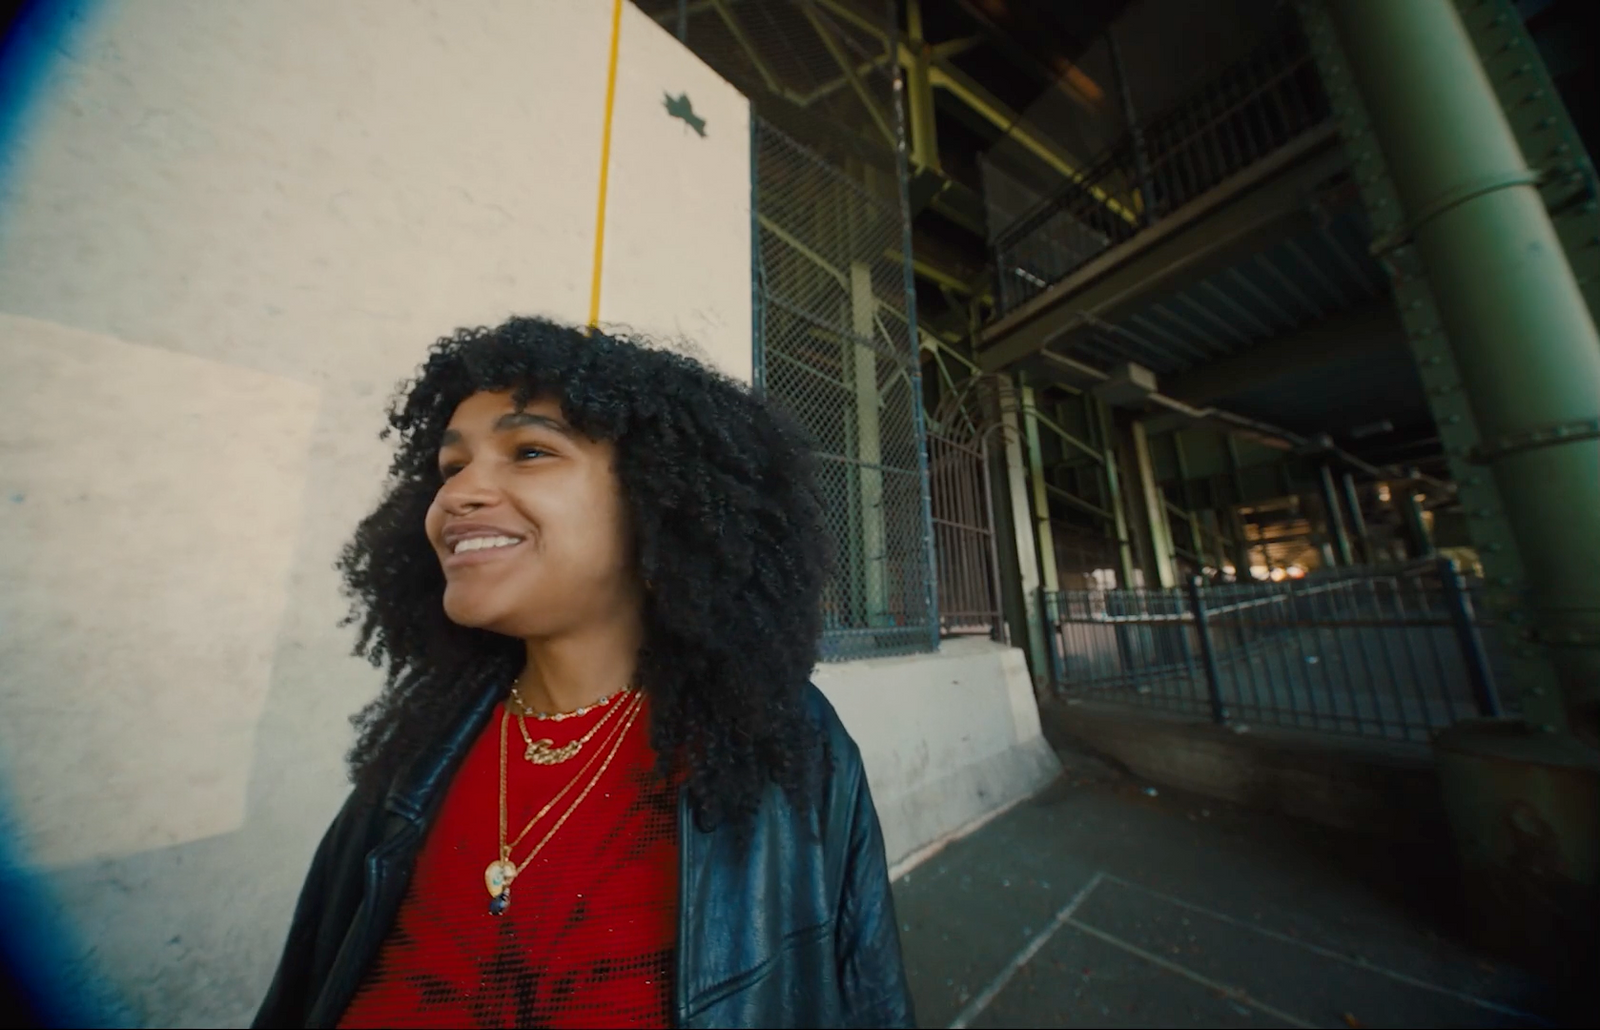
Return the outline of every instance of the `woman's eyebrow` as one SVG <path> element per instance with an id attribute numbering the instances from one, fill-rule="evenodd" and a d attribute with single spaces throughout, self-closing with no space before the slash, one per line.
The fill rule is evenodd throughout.
<path id="1" fill-rule="evenodd" d="M 496 432 L 502 432 L 525 426 L 535 426 L 548 429 L 568 437 L 572 436 L 570 427 L 556 419 L 534 413 L 522 412 L 512 412 L 499 417 L 493 427 Z M 461 432 L 453 429 L 446 429 L 440 439 L 440 448 L 459 444 L 462 440 Z"/>

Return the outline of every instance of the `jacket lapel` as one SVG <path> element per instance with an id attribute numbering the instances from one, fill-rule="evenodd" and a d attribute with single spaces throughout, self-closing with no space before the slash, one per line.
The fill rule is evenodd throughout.
<path id="1" fill-rule="evenodd" d="M 505 685 L 497 682 L 466 700 L 451 723 L 452 731 L 424 749 L 397 774 L 385 799 L 381 837 L 362 862 L 364 884 L 362 899 L 308 1019 L 308 1026 L 334 1026 L 354 995 L 392 925 L 409 883 L 412 868 L 431 818 L 460 765 L 505 693 Z"/>

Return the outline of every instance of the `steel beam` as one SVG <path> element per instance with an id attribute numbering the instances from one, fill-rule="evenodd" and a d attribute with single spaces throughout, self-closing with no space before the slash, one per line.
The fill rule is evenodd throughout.
<path id="1" fill-rule="evenodd" d="M 921 0 L 907 0 L 907 16 L 909 60 L 906 64 L 906 106 L 911 133 L 911 160 L 915 166 L 938 172 L 942 171 L 939 158 L 933 92 L 930 71 L 933 55 L 923 36 L 921 8 Z"/>
<path id="2" fill-rule="evenodd" d="M 1190 404 L 1203 405 L 1264 387 L 1280 379 L 1310 372 L 1336 361 L 1392 350 L 1403 351 L 1406 345 L 1404 328 L 1391 302 L 1365 305 L 1271 339 L 1240 355 L 1225 358 L 1163 380 L 1162 393 Z"/>
<path id="3" fill-rule="evenodd" d="M 840 70 L 847 83 L 857 96 L 889 146 L 895 145 L 896 135 L 890 126 L 888 117 L 879 108 L 877 101 L 866 88 L 830 29 L 822 20 L 810 4 L 801 4 L 800 9 Z"/>
<path id="4" fill-rule="evenodd" d="M 1316 186 L 1349 164 L 1331 127 L 1309 133 L 1166 217 L 1122 246 L 1115 247 L 986 329 L 977 360 L 989 372 L 1007 368 L 1075 331 L 1082 331 L 1085 315 L 1113 322 L 1140 301 L 1218 271 L 1295 230 L 1313 225 L 1305 207 Z"/>
<path id="5" fill-rule="evenodd" d="M 1107 209 L 1131 224 L 1139 224 L 1139 214 L 1097 185 L 1087 183 L 1084 173 L 1085 164 L 1048 138 L 1036 132 L 1022 120 L 1021 115 L 947 60 L 939 58 L 930 61 L 929 75 L 931 84 L 948 92 L 972 110 L 1009 135 L 1012 139 L 1070 181 L 1086 185 L 1087 191 Z"/>

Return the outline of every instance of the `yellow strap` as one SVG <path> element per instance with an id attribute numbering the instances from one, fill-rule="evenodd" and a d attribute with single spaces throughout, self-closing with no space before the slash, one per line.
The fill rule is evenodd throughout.
<path id="1" fill-rule="evenodd" d="M 596 327 L 599 319 L 610 150 L 618 61 L 621 16 L 623 0 L 614 0 L 609 51 L 600 166 L 594 254 L 588 324 L 591 329 Z"/>

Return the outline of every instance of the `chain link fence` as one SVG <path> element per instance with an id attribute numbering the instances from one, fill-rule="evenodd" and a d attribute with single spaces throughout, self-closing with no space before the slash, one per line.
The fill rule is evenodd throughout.
<path id="1" fill-rule="evenodd" d="M 938 639 L 925 441 L 906 227 L 896 153 L 904 132 L 895 90 L 894 34 L 886 5 L 875 19 L 862 14 L 863 5 L 805 0 L 722 0 L 684 3 L 673 0 L 635 1 L 752 100 L 753 249 L 756 313 L 756 384 L 800 421 L 813 435 L 838 570 L 824 597 L 823 659 L 837 660 L 929 650 Z"/>
<path id="2" fill-rule="evenodd" d="M 825 597 L 824 658 L 838 659 L 925 650 L 933 641 L 923 448 L 903 271 L 897 252 L 901 231 L 898 213 L 780 131 L 760 120 L 756 125 L 758 285 L 761 308 L 761 363 L 766 394 L 800 419 L 813 433 L 839 569 Z"/>

